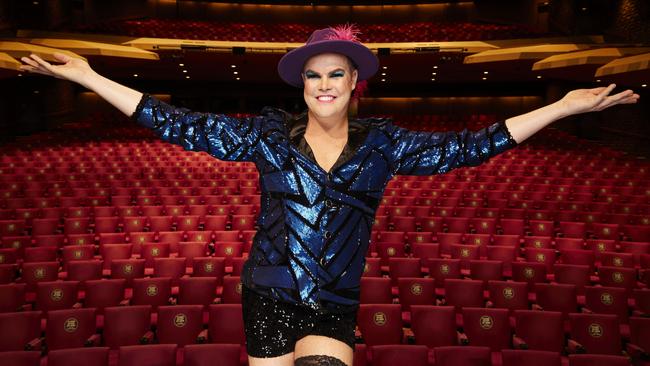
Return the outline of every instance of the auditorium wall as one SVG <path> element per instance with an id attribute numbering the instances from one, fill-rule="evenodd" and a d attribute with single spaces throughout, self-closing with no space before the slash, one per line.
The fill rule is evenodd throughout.
<path id="1" fill-rule="evenodd" d="M 550 28 L 568 35 L 591 34 L 603 34 L 606 42 L 647 43 L 650 38 L 650 2 L 646 0 L 552 0 L 549 21 Z M 638 104 L 634 106 L 619 106 L 597 113 L 581 115 L 568 119 L 575 123 L 566 125 L 574 128 L 577 135 L 596 140 L 604 144 L 628 151 L 634 154 L 650 157 L 650 93 L 641 84 L 650 84 L 650 80 L 640 80 L 635 86 L 621 86 L 616 90 L 621 92 L 624 88 L 631 87 L 642 96 Z M 585 85 L 581 87 L 592 87 L 595 85 Z"/>
<path id="2" fill-rule="evenodd" d="M 469 1 L 440 4 L 382 5 L 285 5 L 239 4 L 197 1 L 149 0 L 152 15 L 163 18 L 187 18 L 199 20 L 206 20 L 267 23 L 278 22 L 305 22 L 328 25 L 334 23 L 356 22 L 360 23 L 373 22 L 377 23 L 392 22 L 443 21 L 466 21 L 471 19 L 474 15 L 475 8 L 473 2 Z"/>

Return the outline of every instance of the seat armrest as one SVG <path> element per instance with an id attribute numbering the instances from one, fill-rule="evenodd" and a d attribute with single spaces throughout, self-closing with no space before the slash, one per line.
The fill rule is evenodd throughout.
<path id="1" fill-rule="evenodd" d="M 514 348 L 517 349 L 521 349 L 526 350 L 528 349 L 528 345 L 526 343 L 522 338 L 518 337 L 515 335 L 513 335 L 513 340 L 512 338 Z"/>
<path id="2" fill-rule="evenodd" d="M 25 345 L 24 350 L 27 351 L 41 351 L 43 348 L 44 339 L 43 337 L 39 337 L 33 339 Z"/>
<path id="3" fill-rule="evenodd" d="M 95 347 L 100 345 L 101 343 L 101 335 L 99 334 L 94 334 L 88 338 L 84 343 L 84 346 L 87 347 Z"/>
<path id="4" fill-rule="evenodd" d="M 208 329 L 204 329 L 197 335 L 196 342 L 197 344 L 206 343 L 207 343 L 208 337 Z"/>
<path id="5" fill-rule="evenodd" d="M 567 350 L 569 354 L 582 354 L 586 353 L 586 350 L 583 345 L 572 339 L 569 339 L 567 343 L 568 345 Z"/>
<path id="6" fill-rule="evenodd" d="M 460 345 L 467 345 L 469 344 L 469 340 L 465 334 L 458 331 L 457 332 L 457 343 Z"/>
<path id="7" fill-rule="evenodd" d="M 140 344 L 148 344 L 152 343 L 153 337 L 154 339 L 154 334 L 152 330 L 148 331 L 140 338 Z"/>

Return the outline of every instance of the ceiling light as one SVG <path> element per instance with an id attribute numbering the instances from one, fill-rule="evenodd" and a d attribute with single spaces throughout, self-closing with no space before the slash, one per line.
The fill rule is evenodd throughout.
<path id="1" fill-rule="evenodd" d="M 182 70 L 183 73 L 187 73 L 189 71 L 186 70 Z"/>
<path id="2" fill-rule="evenodd" d="M 487 80 L 487 78 L 485 77 L 483 77 L 482 80 Z"/>
<path id="3" fill-rule="evenodd" d="M 537 79 L 541 79 L 543 77 L 541 75 L 537 75 Z"/>
<path id="4" fill-rule="evenodd" d="M 597 79 L 596 82 L 601 82 L 601 80 L 599 79 Z"/>
<path id="5" fill-rule="evenodd" d="M 133 74 L 133 77 L 138 77 L 138 74 Z"/>
<path id="6" fill-rule="evenodd" d="M 237 76 L 236 80 L 240 80 L 239 76 L 238 78 Z"/>
<path id="7" fill-rule="evenodd" d="M 179 67 L 184 67 L 184 64 L 183 63 L 179 63 Z"/>
<path id="8" fill-rule="evenodd" d="M 16 76 L 21 77 L 22 77 L 22 74 L 19 74 Z"/>
<path id="9" fill-rule="evenodd" d="M 387 80 L 385 79 L 381 79 L 382 82 L 385 82 Z"/>
<path id="10" fill-rule="evenodd" d="M 431 81 L 435 81 L 436 79 L 435 78 L 431 78 Z"/>
<path id="11" fill-rule="evenodd" d="M 236 71 L 235 71 L 232 73 L 236 75 L 239 73 Z"/>
<path id="12" fill-rule="evenodd" d="M 647 87 L 647 84 L 642 84 L 641 87 Z M 20 75 L 19 74 L 19 76 L 20 76 Z"/>
<path id="13" fill-rule="evenodd" d="M 236 68 L 237 66 L 233 64 L 232 63 L 231 68 Z"/>
<path id="14" fill-rule="evenodd" d="M 437 69 L 439 67 L 437 66 L 433 66 L 434 69 Z"/>
<path id="15" fill-rule="evenodd" d="M 484 71 L 483 74 L 488 74 L 489 72 L 488 71 Z"/>
<path id="16" fill-rule="evenodd" d="M 190 79 L 190 76 L 188 75 L 184 77 L 187 79 Z"/>
<path id="17" fill-rule="evenodd" d="M 380 74 L 383 76 L 387 75 L 386 74 L 385 72 Z"/>
<path id="18" fill-rule="evenodd" d="M 383 66 L 383 68 L 385 71 L 388 67 L 387 66 Z"/>
<path id="19" fill-rule="evenodd" d="M 432 72 L 432 75 L 437 75 L 437 73 L 436 72 Z"/>

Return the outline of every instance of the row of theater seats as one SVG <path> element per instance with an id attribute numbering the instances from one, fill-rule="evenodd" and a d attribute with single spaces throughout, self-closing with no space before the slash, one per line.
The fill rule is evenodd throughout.
<path id="1" fill-rule="evenodd" d="M 471 346 L 452 346 L 435 348 L 433 357 L 429 356 L 427 347 L 419 345 L 387 345 L 368 347 L 358 343 L 355 347 L 353 366 L 373 365 L 380 366 L 390 366 L 403 363 L 415 366 L 429 366 L 428 359 L 435 358 L 435 365 L 446 366 L 466 365 L 471 366 L 499 365 L 508 366 L 528 365 L 535 366 L 558 366 L 562 365 L 577 366 L 629 366 L 629 358 L 621 356 L 572 354 L 565 358 L 560 357 L 560 353 L 544 351 L 504 349 L 492 359 L 489 347 Z M 179 349 L 175 344 L 159 344 L 157 345 L 126 346 L 120 347 L 117 357 L 119 366 L 182 366 L 216 365 L 233 366 L 240 365 L 236 359 L 240 345 L 226 344 L 190 345 Z M 109 349 L 105 347 L 95 347 L 52 351 L 50 356 L 41 361 L 39 352 L 19 351 L 3 353 L 4 359 L 12 365 L 23 366 L 42 366 L 45 362 L 46 366 L 94 365 L 103 366 L 115 365 L 117 361 L 111 363 Z"/>
<path id="2" fill-rule="evenodd" d="M 436 289 L 432 278 L 398 278 L 398 299 L 391 297 L 390 279 L 383 277 L 365 277 L 362 282 L 362 303 L 358 317 L 358 341 L 366 346 L 409 344 L 423 344 L 425 358 L 433 365 L 449 364 L 432 357 L 442 347 L 457 345 L 488 347 L 487 356 L 498 366 L 503 349 L 527 349 L 553 352 L 557 358 L 562 352 L 620 355 L 623 347 L 638 358 L 648 346 L 650 289 L 634 290 L 634 310 L 629 312 L 624 290 L 599 286 L 585 288 L 585 305 L 577 305 L 575 285 L 535 284 L 531 294 L 527 282 L 505 281 L 484 281 L 461 279 L 446 279 L 442 289 Z M 170 343 L 180 346 L 208 341 L 218 343 L 243 343 L 241 309 L 238 304 L 214 303 L 218 279 L 211 277 L 181 278 L 178 292 L 172 301 L 171 278 L 135 279 L 128 289 L 125 279 L 85 281 L 77 299 L 78 282 L 70 281 L 45 282 L 38 284 L 36 302 L 21 304 L 23 311 L 0 314 L 0 323 L 3 327 L 24 330 L 13 334 L 3 333 L 0 350 L 36 349 L 47 343 L 48 351 L 85 345 L 103 345 L 113 348 L 147 342 Z M 2 285 L 3 299 L 9 298 L 7 288 L 20 292 L 22 285 Z M 232 301 L 237 302 L 241 287 L 236 285 Z M 75 301 L 81 301 L 85 307 L 80 307 Z M 619 309 L 613 313 L 608 307 Z M 69 306 L 59 307 L 65 301 Z"/>
<path id="3" fill-rule="evenodd" d="M 550 277 L 532 263 L 516 263 L 511 280 L 484 270 L 482 261 L 472 261 L 469 271 L 460 271 L 453 261 L 432 260 L 429 271 L 432 275 L 424 277 L 402 270 L 391 272 L 391 276 L 364 275 L 361 280 L 361 293 L 360 300 L 361 304 L 398 303 L 407 312 L 411 305 L 452 305 L 459 309 L 463 307 L 493 307 L 523 310 L 534 308 L 567 313 L 587 309 L 593 313 L 618 315 L 621 324 L 628 324 L 629 314 L 647 314 L 650 301 L 650 290 L 646 287 L 623 287 L 615 280 L 613 274 L 625 272 L 611 267 L 604 267 L 599 270 L 600 277 L 583 276 L 581 266 L 559 264 L 554 266 L 556 272 Z M 226 274 L 222 257 L 220 262 L 211 258 L 195 258 L 192 275 L 185 275 L 185 267 L 180 273 L 169 271 L 163 265 L 155 264 L 152 271 L 145 271 L 141 260 L 115 260 L 108 271 L 99 271 L 99 275 L 85 278 L 71 278 L 71 268 L 58 272 L 53 263 L 41 262 L 27 265 L 24 269 L 25 280 L 1 285 L 2 300 L 0 312 L 34 309 L 48 311 L 79 307 L 78 301 L 86 307 L 104 307 L 125 304 L 161 306 L 175 304 L 240 303 L 241 279 L 234 269 Z M 403 323 L 410 324 L 406 317 Z"/>
<path id="4" fill-rule="evenodd" d="M 266 42 L 290 42 L 303 43 L 313 31 L 325 26 L 314 24 L 282 23 L 258 24 L 227 22 L 216 22 L 170 19 L 152 19 L 122 20 L 100 23 L 73 29 L 75 31 L 144 37 L 193 39 L 205 39 L 227 41 Z M 467 41 L 522 38 L 536 38 L 544 35 L 519 25 L 511 25 L 464 22 L 413 22 L 409 23 L 358 24 L 363 43 L 442 41 Z"/>
<path id="5" fill-rule="evenodd" d="M 612 213 L 591 211 L 481 208 L 476 205 L 462 206 L 386 205 L 379 207 L 374 220 L 373 229 L 376 233 L 383 232 L 386 237 L 391 235 L 399 241 L 409 232 L 476 234 L 492 235 L 496 234 L 546 236 L 579 239 L 596 239 L 646 242 L 650 237 L 649 214 Z M 259 206 L 254 204 L 214 205 L 181 205 L 69 207 L 4 209 L 0 213 L 0 235 L 4 237 L 15 236 L 34 236 L 63 234 L 68 235 L 93 233 L 98 234 L 127 233 L 136 232 L 254 230 Z M 387 231 L 402 232 L 402 238 L 397 234 L 388 234 Z M 621 211 L 635 206 L 621 205 Z"/>

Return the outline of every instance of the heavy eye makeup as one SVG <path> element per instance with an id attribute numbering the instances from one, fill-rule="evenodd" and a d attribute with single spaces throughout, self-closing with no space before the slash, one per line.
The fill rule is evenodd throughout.
<path id="1" fill-rule="evenodd" d="M 317 73 L 311 70 L 307 70 L 305 73 L 305 77 L 308 79 L 316 78 L 320 78 L 320 74 Z M 335 70 L 331 72 L 330 71 L 329 77 L 343 77 L 346 73 L 342 70 Z"/>

